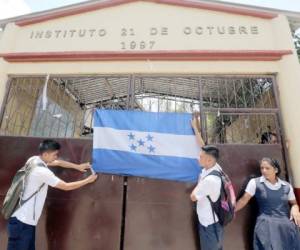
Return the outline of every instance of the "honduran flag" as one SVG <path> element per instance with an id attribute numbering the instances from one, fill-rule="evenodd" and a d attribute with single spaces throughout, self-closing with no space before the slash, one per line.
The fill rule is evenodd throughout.
<path id="1" fill-rule="evenodd" d="M 199 156 L 200 149 L 196 141 L 196 139 L 191 127 L 191 123 L 192 115 L 185 113 L 161 113 L 134 111 L 106 110 L 100 109 L 95 111 L 94 116 L 93 158 L 93 167 L 96 172 L 163 179 L 190 182 L 196 182 L 200 171 L 200 167 L 197 160 Z"/>

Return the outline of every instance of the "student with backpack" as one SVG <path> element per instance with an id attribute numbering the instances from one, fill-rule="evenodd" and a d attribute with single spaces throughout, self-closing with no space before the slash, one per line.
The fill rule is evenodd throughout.
<path id="1" fill-rule="evenodd" d="M 57 159 L 60 148 L 60 144 L 53 140 L 44 140 L 39 146 L 39 156 L 34 156 L 28 159 L 24 167 L 18 171 L 14 178 L 11 186 L 8 191 L 3 204 L 2 213 L 7 220 L 8 218 L 8 243 L 7 250 L 35 250 L 35 228 L 41 215 L 47 194 L 48 186 L 67 191 L 77 189 L 88 184 L 93 182 L 97 179 L 97 175 L 93 174 L 82 180 L 73 182 L 65 182 L 54 175 L 54 173 L 48 169 L 49 165 L 57 165 L 66 168 L 73 168 L 83 172 L 90 168 L 89 164 L 75 164 L 64 161 L 58 160 Z"/>
<path id="2" fill-rule="evenodd" d="M 233 219 L 235 202 L 235 195 L 230 181 L 228 177 L 217 162 L 219 158 L 219 150 L 215 146 L 207 145 L 205 146 L 200 132 L 197 128 L 197 122 L 195 117 L 192 121 L 192 126 L 194 130 L 197 140 L 201 147 L 199 162 L 200 166 L 203 168 L 199 178 L 198 183 L 192 192 L 190 197 L 193 202 L 197 202 L 197 211 L 199 223 L 199 233 L 201 250 L 219 250 L 223 249 L 223 236 L 224 232 L 223 227 Z"/>

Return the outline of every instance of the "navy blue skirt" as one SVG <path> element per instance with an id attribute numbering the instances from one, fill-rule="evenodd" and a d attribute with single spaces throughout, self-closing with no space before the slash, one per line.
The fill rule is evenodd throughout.
<path id="1" fill-rule="evenodd" d="M 271 216 L 262 215 L 257 218 L 254 233 L 254 240 L 253 244 L 254 246 L 254 250 L 300 250 L 300 234 L 299 227 L 292 221 L 285 217 L 279 218 Z"/>

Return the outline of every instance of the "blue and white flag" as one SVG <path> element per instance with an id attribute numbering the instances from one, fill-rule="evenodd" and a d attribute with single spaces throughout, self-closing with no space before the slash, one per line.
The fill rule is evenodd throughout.
<path id="1" fill-rule="evenodd" d="M 135 176 L 190 182 L 196 182 L 200 171 L 198 160 L 200 148 L 197 143 L 196 139 L 191 127 L 191 123 L 192 115 L 185 113 L 160 113 L 133 111 L 105 110 L 95 110 L 94 117 L 93 159 L 93 167 L 97 172 Z"/>

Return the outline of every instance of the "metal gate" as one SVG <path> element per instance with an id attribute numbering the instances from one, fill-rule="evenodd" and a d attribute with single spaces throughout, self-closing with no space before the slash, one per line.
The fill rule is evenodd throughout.
<path id="1" fill-rule="evenodd" d="M 1 113 L 0 161 L 6 163 L 0 167 L 0 198 L 2 199 L 14 173 L 30 155 L 34 154 L 36 145 L 44 137 L 56 137 L 63 145 L 62 157 L 67 160 L 78 162 L 90 160 L 92 147 L 92 115 L 95 108 L 126 109 L 161 112 L 200 112 L 202 125 L 201 129 L 206 141 L 217 145 L 221 151 L 220 163 L 232 178 L 238 191 L 249 175 L 258 172 L 258 161 L 265 156 L 278 158 L 284 166 L 283 150 L 281 142 L 279 108 L 277 99 L 276 84 L 273 76 L 204 76 L 186 75 L 170 76 L 136 75 L 108 76 L 51 76 L 47 82 L 45 77 L 11 77 L 7 86 L 7 93 L 4 107 Z M 195 210 L 188 197 L 194 185 L 190 184 L 140 178 L 101 175 L 96 184 L 83 189 L 67 193 L 55 190 L 49 192 L 45 210 L 38 228 L 38 236 L 37 249 L 82 250 L 90 249 L 117 250 L 166 250 L 199 249 L 198 243 Z M 225 248 L 230 250 L 251 249 L 251 231 L 254 224 L 255 208 L 250 206 L 239 214 L 236 220 L 225 229 Z M 67 181 L 80 178 L 79 173 L 56 169 L 58 175 Z M 0 249 L 4 248 L 6 242 L 4 221 L 0 218 Z M 282 176 L 287 177 L 284 170 Z M 271 140 L 271 135 L 276 139 Z"/>
<path id="2" fill-rule="evenodd" d="M 156 76 L 135 75 L 112 76 L 53 76 L 49 78 L 41 77 L 11 77 L 7 85 L 7 92 L 0 118 L 0 134 L 5 135 L 16 135 L 46 137 L 80 138 L 92 135 L 92 120 L 94 108 L 123 109 L 132 109 L 144 111 L 165 112 L 201 112 L 202 131 L 208 143 L 233 144 L 260 144 L 263 133 L 273 133 L 277 135 L 277 139 L 280 144 L 279 111 L 275 80 L 273 76 Z"/>

